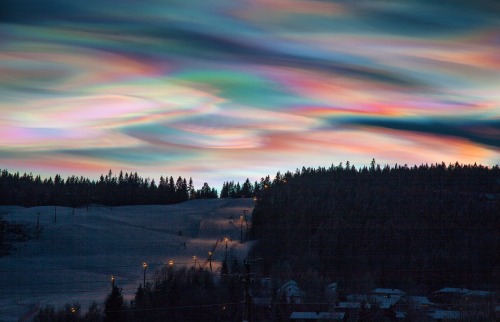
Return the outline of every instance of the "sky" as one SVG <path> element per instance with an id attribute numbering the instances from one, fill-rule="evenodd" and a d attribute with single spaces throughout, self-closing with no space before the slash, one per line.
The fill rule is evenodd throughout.
<path id="1" fill-rule="evenodd" d="M 140 176 L 158 180 L 160 176 L 192 177 L 197 189 L 205 182 L 219 190 L 223 181 L 258 180 L 264 176 L 298 168 L 337 165 L 348 161 L 358 167 L 369 164 L 372 159 L 381 164 L 477 163 L 489 166 L 500 164 L 500 3 L 496 1 L 361 0 L 357 1 L 311 0 L 140 0 L 3 0 L 0 9 L 0 169 L 52 176 L 56 174 L 84 176 L 95 179 L 109 171 L 137 172 Z"/>

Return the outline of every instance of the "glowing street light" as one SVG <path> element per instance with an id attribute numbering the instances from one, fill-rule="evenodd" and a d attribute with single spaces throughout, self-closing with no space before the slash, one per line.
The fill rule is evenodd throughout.
<path id="1" fill-rule="evenodd" d="M 146 262 L 143 262 L 142 267 L 143 265 L 144 276 L 144 280 L 143 285 L 145 288 L 146 284 L 146 271 L 148 266 Z"/>
<path id="2" fill-rule="evenodd" d="M 208 252 L 209 258 L 209 262 L 210 272 L 212 272 L 212 252 L 210 251 Z"/>
<path id="3" fill-rule="evenodd" d="M 169 260 L 168 264 L 169 270 L 169 279 L 172 280 L 173 280 L 173 270 L 174 262 L 173 260 Z"/>
<path id="4" fill-rule="evenodd" d="M 225 246 L 225 259 L 227 262 L 227 256 L 228 244 L 228 240 L 230 240 L 226 237 L 224 238 Z"/>
<path id="5" fill-rule="evenodd" d="M 114 289 L 115 279 L 115 278 L 112 274 L 111 277 L 111 284 L 113 289 Z"/>
<path id="6" fill-rule="evenodd" d="M 196 271 L 196 265 L 197 257 L 195 256 L 193 256 L 194 262 L 194 268 Z"/>

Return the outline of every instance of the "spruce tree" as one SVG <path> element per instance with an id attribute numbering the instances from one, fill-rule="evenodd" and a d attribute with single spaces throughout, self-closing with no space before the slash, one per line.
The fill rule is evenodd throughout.
<path id="1" fill-rule="evenodd" d="M 112 291 L 107 297 L 105 302 L 104 311 L 104 322 L 117 322 L 126 321 L 125 309 L 126 309 L 121 289 L 114 286 Z"/>

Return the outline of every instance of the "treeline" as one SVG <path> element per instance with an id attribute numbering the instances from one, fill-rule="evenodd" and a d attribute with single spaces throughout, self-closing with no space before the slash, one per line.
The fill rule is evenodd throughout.
<path id="1" fill-rule="evenodd" d="M 260 241 L 254 249 L 254 256 L 263 258 L 269 270 L 278 265 L 290 266 L 297 280 L 307 271 L 330 280 L 341 282 L 353 291 L 369 289 L 373 287 L 394 287 L 433 290 L 446 286 L 499 289 L 500 271 L 500 169 L 498 165 L 489 168 L 480 165 L 438 164 L 409 167 L 399 165 L 382 167 L 373 160 L 370 166 L 357 169 L 349 164 L 320 168 L 303 168 L 294 172 L 278 173 L 273 181 L 269 177 L 261 179 L 261 189 L 253 214 L 251 234 Z"/>
<path id="2" fill-rule="evenodd" d="M 232 181 L 224 182 L 221 191 L 220 198 L 248 198 L 253 197 L 259 194 L 261 189 L 262 185 L 256 181 L 253 186 L 248 179 L 248 177 L 245 182 L 241 186 L 239 182 L 235 183 Z"/>
<path id="3" fill-rule="evenodd" d="M 156 204 L 170 204 L 177 203 L 192 199 L 218 198 L 218 191 L 205 183 L 201 189 L 195 190 L 192 179 L 187 180 L 179 176 L 175 182 L 173 177 L 160 177 L 158 184 L 152 179 L 139 177 L 137 173 L 126 173 L 120 172 L 118 176 L 114 175 L 110 169 L 108 175 L 101 175 L 98 181 L 91 180 L 83 177 L 70 176 L 65 180 L 59 175 L 42 180 L 40 175 L 10 173 L 6 170 L 2 170 L 0 177 L 0 205 L 17 205 L 29 207 L 51 205 L 78 207 L 94 203 L 110 206 Z"/>

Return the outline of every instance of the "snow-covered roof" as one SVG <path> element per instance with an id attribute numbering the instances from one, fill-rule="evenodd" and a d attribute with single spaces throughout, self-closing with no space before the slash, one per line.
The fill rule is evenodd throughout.
<path id="1" fill-rule="evenodd" d="M 423 305 L 432 305 L 433 303 L 429 301 L 427 297 L 423 296 L 410 296 L 409 299 L 410 302 L 414 304 Z"/>
<path id="2" fill-rule="evenodd" d="M 350 294 L 345 297 L 350 301 L 359 302 L 363 301 L 367 301 L 369 300 L 369 296 L 368 295 L 360 294 Z"/>
<path id="3" fill-rule="evenodd" d="M 429 315 L 432 318 L 436 320 L 441 320 L 445 319 L 450 320 L 459 320 L 460 318 L 460 312 L 458 311 L 452 311 L 438 310 L 436 311 L 430 312 Z"/>
<path id="4" fill-rule="evenodd" d="M 436 293 L 451 293 L 462 294 L 466 294 L 472 291 L 468 290 L 470 289 L 462 288 L 454 288 L 446 287 L 442 289 L 435 292 Z"/>
<path id="5" fill-rule="evenodd" d="M 341 320 L 344 318 L 345 314 L 344 312 L 293 312 L 290 316 L 291 321 L 292 320 Z"/>
<path id="6" fill-rule="evenodd" d="M 467 293 L 467 295 L 472 296 L 485 297 L 493 295 L 493 292 L 488 291 L 474 290 Z"/>
<path id="7" fill-rule="evenodd" d="M 361 308 L 361 302 L 339 302 L 335 307 L 335 308 L 344 309 L 357 309 Z"/>
<path id="8" fill-rule="evenodd" d="M 381 288 L 377 288 L 371 291 L 372 294 L 380 294 L 395 295 L 399 295 L 401 296 L 406 294 L 404 291 L 397 289 Z"/>

